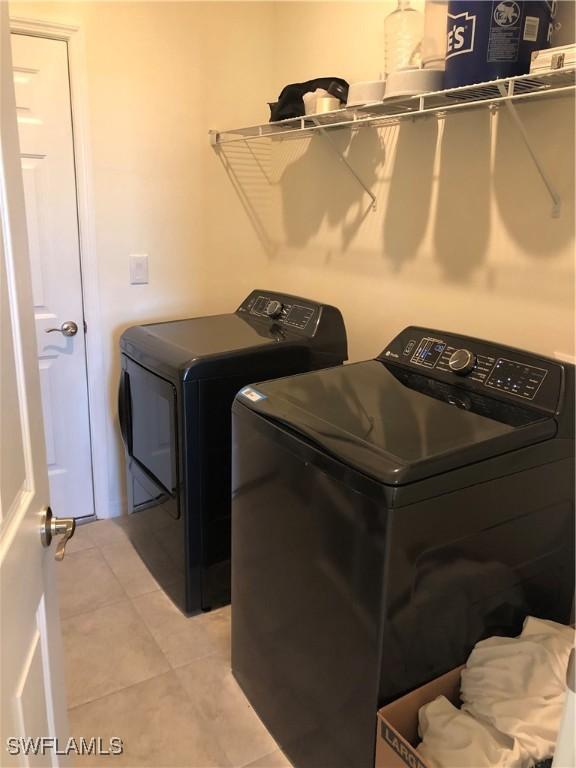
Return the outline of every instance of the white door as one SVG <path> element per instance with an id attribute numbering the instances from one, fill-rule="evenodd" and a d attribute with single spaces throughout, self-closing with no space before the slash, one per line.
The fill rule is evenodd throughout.
<path id="1" fill-rule="evenodd" d="M 49 748 L 44 755 L 26 756 L 10 753 L 18 750 L 18 742 L 9 741 L 24 737 L 65 737 L 67 729 L 57 598 L 54 583 L 54 547 L 43 549 L 40 537 L 40 517 L 49 497 L 31 286 L 11 63 L 7 3 L 0 3 L 0 343 L 0 472 L 0 602 L 2 636 L 0 646 L 0 762 L 1 766 L 59 765 L 58 758 Z"/>
<path id="2" fill-rule="evenodd" d="M 25 196 L 35 318 L 51 501 L 60 516 L 82 517 L 92 515 L 94 511 L 85 347 L 76 193 L 67 46 L 65 41 L 18 34 L 12 34 L 13 67 Z M 67 320 L 75 323 L 78 331 L 69 337 L 58 330 Z"/>

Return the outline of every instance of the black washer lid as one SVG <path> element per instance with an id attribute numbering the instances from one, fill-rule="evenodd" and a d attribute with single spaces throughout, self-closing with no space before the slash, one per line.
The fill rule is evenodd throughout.
<path id="1" fill-rule="evenodd" d="M 556 430 L 555 420 L 542 414 L 484 396 L 480 396 L 376 360 L 328 369 L 259 384 L 243 389 L 237 397 L 240 402 L 271 420 L 279 422 L 343 462 L 386 485 L 403 485 L 554 437 Z"/>

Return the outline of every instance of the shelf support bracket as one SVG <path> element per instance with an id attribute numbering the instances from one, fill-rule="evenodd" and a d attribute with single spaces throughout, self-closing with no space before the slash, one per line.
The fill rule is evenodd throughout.
<path id="1" fill-rule="evenodd" d="M 551 217 L 556 218 L 560 217 L 561 203 L 561 198 L 548 176 L 540 160 L 533 147 L 523 122 L 519 115 L 515 105 L 506 97 L 511 95 L 505 85 L 502 84 L 497 87 L 504 98 L 504 103 L 509 115 L 516 126 L 520 134 L 536 168 L 547 190 L 552 202 L 552 206 Z"/>
<path id="2" fill-rule="evenodd" d="M 348 171 L 371 199 L 372 201 L 371 206 L 373 211 L 377 211 L 377 198 L 371 190 L 364 182 L 348 161 L 344 154 L 335 144 L 324 127 L 315 121 L 319 134 L 325 141 L 325 142 L 332 150 L 347 169 Z"/>

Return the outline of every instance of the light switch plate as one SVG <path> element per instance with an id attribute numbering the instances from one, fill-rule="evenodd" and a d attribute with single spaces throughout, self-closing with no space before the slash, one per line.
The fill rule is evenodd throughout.
<path id="1" fill-rule="evenodd" d="M 130 272 L 130 282 L 132 285 L 141 284 L 146 284 L 149 282 L 148 277 L 148 254 L 132 254 L 129 256 Z"/>

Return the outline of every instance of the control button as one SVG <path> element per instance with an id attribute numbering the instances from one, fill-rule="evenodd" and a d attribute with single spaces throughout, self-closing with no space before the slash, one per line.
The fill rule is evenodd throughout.
<path id="1" fill-rule="evenodd" d="M 416 343 L 416 340 L 410 340 L 406 345 L 403 352 L 404 355 L 409 355 L 412 351 Z"/>
<path id="2" fill-rule="evenodd" d="M 466 349 L 458 349 L 452 354 L 448 363 L 451 371 L 459 375 L 465 375 L 473 369 L 476 363 L 476 357 L 473 353 Z"/>
<path id="3" fill-rule="evenodd" d="M 273 319 L 279 318 L 282 314 L 283 306 L 278 300 L 272 300 L 268 302 L 265 312 L 267 316 Z"/>

